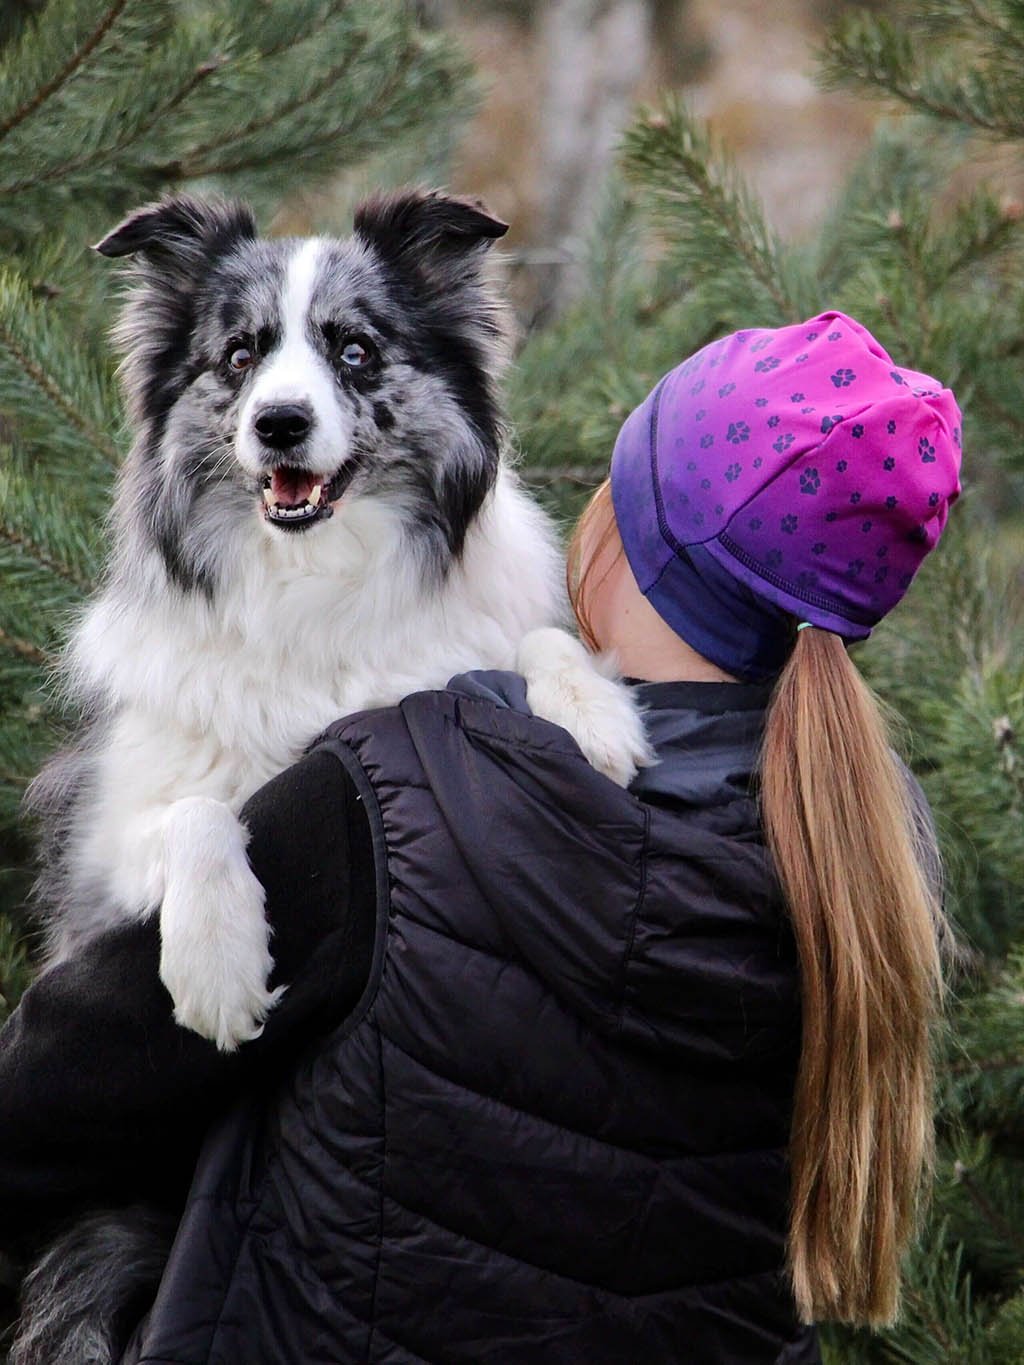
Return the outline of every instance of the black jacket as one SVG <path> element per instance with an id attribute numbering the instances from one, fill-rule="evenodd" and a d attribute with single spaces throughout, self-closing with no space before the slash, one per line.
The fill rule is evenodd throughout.
<path id="1" fill-rule="evenodd" d="M 561 730 L 515 712 L 522 699 L 515 679 L 478 677 L 453 692 L 419 695 L 393 711 L 343 722 L 305 764 L 336 764 L 345 793 L 349 867 L 363 869 L 358 888 L 348 885 L 348 949 L 369 951 L 370 935 L 350 934 L 361 903 L 377 912 L 369 981 L 353 1013 L 353 977 L 341 980 L 339 1027 L 275 1082 L 286 1034 L 330 1027 L 331 1004 L 302 1005 L 311 975 L 302 971 L 260 1044 L 223 1063 L 197 1040 L 179 1043 L 191 1057 L 161 1059 L 172 1111 L 180 1099 L 178 1075 L 198 1070 L 248 1088 L 250 1099 L 219 1123 L 205 1147 L 164 1285 L 131 1357 L 148 1362 L 409 1361 L 815 1361 L 813 1334 L 797 1330 L 782 1272 L 787 1186 L 784 1154 L 800 1029 L 794 951 L 762 841 L 750 786 L 766 693 L 733 685 L 650 685 L 643 690 L 661 763 L 624 794 L 592 772 Z M 272 885 L 269 898 L 281 965 L 289 953 Z M 110 1197 L 118 1183 L 111 1168 L 83 1194 Z M 158 1043 L 171 1042 L 156 1011 L 151 1020 Z M 259 1055 L 268 1085 L 251 1093 Z M 194 1127 L 217 1106 L 198 1103 Z M 374 859 L 355 851 L 369 833 Z M 330 931 L 312 949 L 323 958 Z"/>

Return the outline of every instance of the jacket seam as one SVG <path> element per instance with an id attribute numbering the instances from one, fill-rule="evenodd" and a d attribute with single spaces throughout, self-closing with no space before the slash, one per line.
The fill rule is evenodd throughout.
<path id="1" fill-rule="evenodd" d="M 390 1046 L 421 1068 L 445 1083 L 516 1114 L 524 1115 L 550 1128 L 594 1143 L 613 1152 L 634 1156 L 642 1160 L 658 1163 L 695 1163 L 704 1164 L 759 1154 L 780 1152 L 784 1149 L 778 1144 L 707 1153 L 691 1152 L 668 1158 L 660 1158 L 636 1148 L 627 1147 L 549 1118 L 531 1109 L 523 1108 L 439 1071 L 404 1047 L 378 1024 L 379 1035 Z M 350 1172 L 355 1180 L 361 1178 Z"/>
<path id="2" fill-rule="evenodd" d="M 782 1269 L 782 1260 L 760 1269 L 722 1275 L 710 1280 L 691 1280 L 634 1293 L 615 1290 L 597 1282 L 585 1280 L 542 1265 L 487 1242 L 480 1241 L 463 1231 L 439 1220 L 423 1210 L 411 1206 L 385 1191 L 384 1198 L 409 1215 L 422 1219 L 440 1231 L 510 1262 L 521 1265 L 550 1278 L 603 1294 L 609 1298 L 625 1303 L 637 1302 L 665 1295 L 675 1295 L 686 1291 L 711 1289 L 718 1285 L 732 1285 L 737 1282 L 767 1276 L 777 1277 Z M 290 1226 L 285 1223 L 268 1234 L 253 1234 L 264 1243 L 281 1232 L 296 1250 L 301 1253 L 303 1266 L 336 1298 L 338 1292 L 309 1264 L 307 1251 L 293 1234 Z M 368 1188 L 370 1183 L 353 1174 L 354 1181 Z M 383 1255 L 383 1242 L 379 1251 Z M 357 1318 L 353 1309 L 348 1310 Z"/>
<path id="3" fill-rule="evenodd" d="M 376 1018 L 374 1022 L 378 1045 L 379 1082 L 381 1089 L 381 1141 L 382 1145 L 379 1178 L 376 1184 L 379 1211 L 377 1255 L 374 1270 L 370 1310 L 369 1333 L 367 1343 L 367 1361 L 371 1361 L 374 1338 L 377 1328 L 377 1303 L 383 1257 L 386 1189 L 385 1184 L 387 1161 L 387 1085 L 383 1051 L 384 1034 Z M 360 1177 L 352 1175 L 358 1181 Z"/>
<path id="4" fill-rule="evenodd" d="M 644 823 L 643 837 L 640 859 L 640 883 L 637 896 L 629 918 L 627 939 L 622 961 L 617 1018 L 617 1028 L 620 1034 L 623 1030 L 626 1005 L 626 991 L 628 983 L 628 971 L 634 947 L 639 916 L 645 900 L 648 880 L 648 857 L 650 846 L 650 826 L 651 820 L 649 807 L 642 804 Z"/>

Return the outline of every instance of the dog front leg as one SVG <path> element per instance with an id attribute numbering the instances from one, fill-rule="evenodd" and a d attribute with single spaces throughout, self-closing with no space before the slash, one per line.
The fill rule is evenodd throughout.
<path id="1" fill-rule="evenodd" d="M 580 642 L 564 630 L 552 627 L 534 630 L 522 638 L 517 655 L 517 668 L 527 681 L 527 701 L 534 714 L 567 729 L 590 763 L 617 784 L 626 787 L 640 769 L 657 761 L 646 735 L 642 714 L 630 689 L 619 681 L 612 659 L 591 654 Z"/>
<path id="2" fill-rule="evenodd" d="M 209 797 L 188 797 L 172 803 L 164 817 L 164 853 L 165 887 L 160 913 L 161 949 L 160 975 L 174 1002 L 176 1022 L 214 1041 L 221 1050 L 230 1051 L 261 1032 L 263 1021 L 285 988 L 266 989 L 273 963 L 269 947 L 270 929 L 264 913 L 264 889 L 251 870 L 246 853 L 247 831 L 226 803 Z"/>

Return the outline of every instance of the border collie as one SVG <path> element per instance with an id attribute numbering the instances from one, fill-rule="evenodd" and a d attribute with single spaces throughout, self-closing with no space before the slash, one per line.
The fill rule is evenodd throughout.
<path id="1" fill-rule="evenodd" d="M 54 962 L 122 918 L 160 912 L 162 974 L 180 1022 L 229 1049 L 255 1034 L 275 997 L 265 986 L 272 965 L 261 887 L 247 866 L 245 831 L 235 813 L 261 784 L 295 760 L 333 719 L 445 683 L 455 673 L 482 666 L 525 671 L 535 712 L 570 728 L 588 757 L 621 782 L 648 756 L 643 729 L 626 692 L 599 671 L 575 640 L 551 626 L 561 618 L 560 560 L 551 526 L 503 462 L 497 381 L 503 340 L 501 312 L 482 272 L 484 249 L 507 228 L 475 204 L 436 193 L 414 191 L 372 199 L 357 211 L 352 238 L 260 240 L 248 207 L 179 196 L 138 210 L 97 245 L 103 256 L 132 256 L 130 291 L 116 332 L 134 441 L 116 492 L 109 573 L 70 642 L 68 689 L 87 720 L 75 744 L 42 771 L 28 800 L 49 831 L 38 890 Z"/>
<path id="2" fill-rule="evenodd" d="M 97 245 L 105 257 L 132 256 L 129 293 L 116 332 L 134 441 L 112 506 L 113 550 L 105 580 L 72 636 L 65 669 L 67 691 L 85 719 L 72 746 L 52 760 L 30 789 L 28 804 L 43 824 L 43 868 L 37 888 L 52 965 L 123 918 L 160 914 L 161 970 L 179 1021 L 229 1050 L 257 1034 L 274 998 L 263 890 L 249 868 L 238 810 L 261 784 L 290 764 L 331 721 L 356 710 L 388 704 L 474 667 L 519 668 L 534 712 L 569 728 L 590 760 L 622 784 L 651 756 L 630 695 L 562 629 L 561 560 L 552 526 L 505 465 L 497 385 L 503 349 L 502 312 L 483 275 L 484 250 L 507 229 L 473 202 L 415 190 L 373 199 L 358 210 L 350 239 L 261 240 L 245 205 L 174 196 L 136 211 Z M 69 1364 L 113 1358 L 112 1322 L 136 1283 L 140 1244 L 157 1268 L 164 1254 L 143 1227 L 101 1215 L 52 1247 L 28 1281 L 21 1331 L 12 1360 Z"/>

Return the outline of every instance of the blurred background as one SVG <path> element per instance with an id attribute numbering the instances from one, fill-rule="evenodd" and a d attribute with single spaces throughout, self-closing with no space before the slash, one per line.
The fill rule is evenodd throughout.
<path id="1" fill-rule="evenodd" d="M 548 318 L 583 286 L 578 264 L 616 156 L 619 140 L 637 104 L 673 91 L 685 94 L 691 108 L 726 139 L 738 165 L 763 200 L 769 221 L 785 236 L 809 236 L 820 225 L 849 165 L 863 151 L 880 111 L 843 91 L 824 91 L 814 79 L 814 51 L 844 0 L 511 0 L 424 0 L 418 7 L 423 23 L 453 32 L 475 67 L 478 104 L 452 132 L 450 146 L 425 158 L 446 185 L 479 197 L 511 226 L 503 255 L 523 327 Z M 381 180 L 423 175 L 424 157 L 362 168 L 332 191 L 280 210 L 279 223 L 288 231 L 301 231 L 343 217 L 353 193 Z"/>

